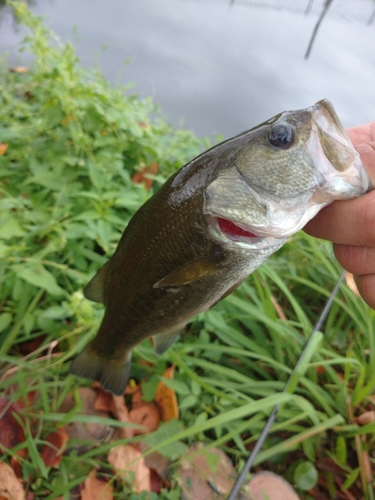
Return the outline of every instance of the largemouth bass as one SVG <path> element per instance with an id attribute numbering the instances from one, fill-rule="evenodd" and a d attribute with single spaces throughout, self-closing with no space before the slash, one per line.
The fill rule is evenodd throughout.
<path id="1" fill-rule="evenodd" d="M 306 109 L 284 112 L 257 126 L 208 150 L 177 171 L 135 214 L 126 228 L 113 256 L 83 290 L 86 298 L 105 304 L 105 314 L 97 335 L 74 360 L 70 370 L 72 374 L 99 381 L 103 388 L 119 395 L 124 392 L 129 376 L 132 349 L 145 338 L 152 337 L 156 353 L 160 355 L 170 346 L 189 319 L 212 306 L 230 293 L 252 272 L 283 245 L 287 237 L 299 230 L 323 207 L 335 200 L 355 198 L 372 189 L 369 178 L 330 102 L 323 100 Z"/>

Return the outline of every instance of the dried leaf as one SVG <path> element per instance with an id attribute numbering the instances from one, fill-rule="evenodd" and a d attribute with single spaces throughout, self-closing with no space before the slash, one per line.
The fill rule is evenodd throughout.
<path id="1" fill-rule="evenodd" d="M 159 425 L 160 417 L 159 409 L 156 403 L 146 403 L 141 406 L 131 410 L 129 413 L 130 421 L 136 424 L 141 425 L 148 428 L 144 430 L 134 430 L 134 435 L 146 434 L 153 431 L 157 430 Z"/>
<path id="2" fill-rule="evenodd" d="M 28 453 L 27 449 L 23 448 L 23 449 L 17 451 L 16 455 L 12 456 L 10 460 L 10 464 L 13 470 L 18 478 L 23 478 L 21 461 L 18 459 L 26 458 L 26 457 Z"/>
<path id="3" fill-rule="evenodd" d="M 46 466 L 47 467 L 54 467 L 58 466 L 61 461 L 66 448 L 67 443 L 69 438 L 68 434 L 64 427 L 60 427 L 54 431 L 46 438 L 46 442 L 51 444 L 47 445 L 46 443 L 43 447 L 40 455 Z"/>
<path id="4" fill-rule="evenodd" d="M 350 290 L 358 297 L 360 297 L 360 293 L 359 292 L 356 284 L 354 278 L 353 274 L 347 272 L 346 271 L 345 276 L 346 283 Z"/>
<path id="5" fill-rule="evenodd" d="M 6 152 L 8 148 L 8 144 L 6 143 L 0 143 L 0 156 L 5 155 Z"/>
<path id="6" fill-rule="evenodd" d="M 107 437 L 112 432 L 110 427 L 105 424 L 100 424 L 92 422 L 88 423 L 74 422 L 70 422 L 66 424 L 65 428 L 68 434 L 69 438 L 74 439 L 98 441 Z M 86 387 L 78 388 L 78 395 L 83 407 L 79 412 L 81 414 L 98 416 L 103 417 L 109 417 L 109 412 L 94 409 L 94 405 L 96 400 L 96 393 L 93 389 Z M 77 402 L 72 394 L 68 394 L 64 400 L 59 410 L 60 413 L 67 413 L 77 406 Z"/>
<path id="7" fill-rule="evenodd" d="M 20 413 L 25 407 L 25 403 L 21 400 L 11 403 L 6 397 L 0 398 L 0 413 L 1 417 L 0 436 L 0 453 L 2 450 L 2 444 L 6 449 L 11 449 L 18 444 L 25 441 L 25 434 L 22 425 L 20 425 L 19 420 L 24 421 L 22 414 Z M 27 448 L 22 448 L 16 452 L 16 454 L 11 457 L 11 465 L 17 477 L 22 477 L 22 469 L 19 458 L 25 458 L 27 455 Z M 31 407 L 35 402 L 37 398 L 37 394 L 35 391 L 31 391 L 27 394 L 28 400 L 28 405 Z M 17 413 L 17 419 L 15 416 Z"/>
<path id="8" fill-rule="evenodd" d="M 25 406 L 22 401 L 11 403 L 5 396 L 0 399 L 0 413 L 1 417 L 0 436 L 0 452 L 3 445 L 6 448 L 11 449 L 18 444 L 24 442 L 25 438 L 25 435 L 22 427 L 14 414 L 18 414 L 21 420 L 25 420 L 19 414 L 20 410 L 23 410 Z"/>
<path id="9" fill-rule="evenodd" d="M 123 481 L 130 482 L 139 494 L 142 490 L 151 491 L 151 480 L 150 469 L 145 464 L 144 458 L 141 453 L 130 445 L 120 445 L 111 449 L 108 455 L 108 462 L 112 465 Z"/>
<path id="10" fill-rule="evenodd" d="M 179 412 L 178 403 L 175 391 L 169 387 L 165 385 L 164 381 L 160 381 L 157 387 L 155 398 L 155 401 L 158 405 L 161 416 L 163 423 L 172 419 L 179 419 Z M 164 372 L 163 377 L 173 379 L 174 375 L 175 365 L 173 365 Z"/>
<path id="11" fill-rule="evenodd" d="M 182 482 L 182 500 L 215 500 L 220 494 L 224 498 L 228 495 L 234 483 L 235 473 L 233 465 L 229 458 L 223 451 L 216 448 L 211 448 L 207 449 L 202 443 L 197 443 L 191 447 L 181 463 L 178 474 Z"/>
<path id="12" fill-rule="evenodd" d="M 151 487 L 151 491 L 156 493 L 160 493 L 162 487 L 162 483 L 161 479 L 159 475 L 156 471 L 151 469 L 150 472 Z"/>
<path id="13" fill-rule="evenodd" d="M 264 471 L 254 475 L 246 487 L 246 495 L 244 500 L 263 500 L 266 498 L 269 500 L 299 500 L 299 497 L 290 484 L 281 477 L 271 472 Z"/>
<path id="14" fill-rule="evenodd" d="M 0 460 L 0 496 L 7 500 L 24 500 L 24 491 L 20 483 L 13 470 L 9 465 L 4 462 Z"/>
<path id="15" fill-rule="evenodd" d="M 113 500 L 113 489 L 112 484 L 107 482 L 100 479 L 96 476 L 96 472 L 97 471 L 93 470 L 84 482 L 83 487 L 81 491 L 81 500 Z"/>
<path id="16" fill-rule="evenodd" d="M 118 420 L 122 422 L 132 423 L 129 414 L 128 410 L 125 404 L 124 396 L 112 396 L 112 409 L 113 413 Z M 134 433 L 134 429 L 127 426 L 125 426 L 117 430 L 119 431 L 120 437 L 125 438 L 129 438 L 133 437 Z"/>
<path id="17" fill-rule="evenodd" d="M 273 305 L 276 311 L 279 318 L 279 319 L 283 320 L 287 320 L 287 318 L 282 308 L 279 304 L 276 299 L 272 294 L 270 297 Z"/>
<path id="18" fill-rule="evenodd" d="M 375 421 L 375 411 L 371 410 L 373 411 L 369 411 L 365 412 L 354 419 L 354 421 L 360 425 L 365 425 L 371 423 Z"/>
<path id="19" fill-rule="evenodd" d="M 44 334 L 43 334 L 36 337 L 31 340 L 23 342 L 18 344 L 18 348 L 20 352 L 24 355 L 27 355 L 31 353 L 36 351 L 41 345 L 48 335 Z"/>
<path id="20" fill-rule="evenodd" d="M 98 385 L 99 386 L 95 388 L 97 396 L 93 406 L 94 409 L 99 411 L 110 412 L 112 409 L 112 394 L 104 390 Z"/>
<path id="21" fill-rule="evenodd" d="M 10 67 L 10 72 L 22 74 L 22 73 L 26 73 L 30 70 L 25 66 L 19 66 L 11 68 Z"/>
<path id="22" fill-rule="evenodd" d="M 146 166 L 139 171 L 134 174 L 132 178 L 133 182 L 136 183 L 144 183 L 147 190 L 151 188 L 153 181 L 153 179 L 148 177 L 147 174 L 156 175 L 158 171 L 158 165 L 157 163 L 153 163 L 151 164 Z"/>
<path id="23" fill-rule="evenodd" d="M 142 397 L 142 394 L 141 387 L 139 384 L 134 392 L 133 390 L 132 397 L 132 409 L 134 409 L 142 406 L 146 403 L 145 402 Z"/>

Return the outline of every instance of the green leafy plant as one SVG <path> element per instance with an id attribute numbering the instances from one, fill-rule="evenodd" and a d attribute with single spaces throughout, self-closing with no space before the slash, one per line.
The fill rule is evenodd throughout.
<path id="1" fill-rule="evenodd" d="M 99 72 L 83 71 L 71 44 L 62 44 L 22 2 L 10 1 L 19 20 L 30 31 L 21 47 L 34 55 L 30 72 L 10 71 L 4 60 L 0 72 L 0 234 L 0 379 L 2 394 L 11 402 L 25 402 L 17 415 L 26 439 L 3 451 L 9 463 L 17 459 L 28 488 L 39 498 L 69 497 L 69 492 L 81 484 L 93 466 L 109 477 L 112 473 L 105 456 L 115 443 L 71 440 L 58 467 L 46 466 L 41 457 L 47 438 L 57 427 L 84 420 L 117 428 L 123 424 L 114 418 L 82 415 L 76 379 L 68 374 L 69 361 L 95 333 L 103 313 L 102 307 L 85 300 L 81 289 L 114 251 L 122 231 L 134 213 L 171 173 L 198 154 L 208 143 L 195 138 L 191 132 L 170 128 L 150 99 L 140 100 L 126 89 L 112 88 Z M 301 233 L 289 241 L 278 253 L 242 284 L 240 288 L 216 307 L 198 316 L 171 349 L 157 359 L 148 340 L 135 349 L 131 375 L 142 384 L 145 399 L 152 402 L 158 381 L 163 380 L 180 398 L 181 421 L 168 422 L 152 433 L 133 438 L 145 446 L 145 457 L 156 451 L 167 457 L 176 467 L 189 445 L 197 441 L 224 449 L 239 469 L 254 445 L 274 404 L 283 405 L 256 464 L 281 474 L 312 499 L 324 494 L 337 499 L 337 491 L 348 491 L 358 497 L 373 498 L 372 458 L 374 423 L 359 426 L 357 416 L 374 409 L 375 363 L 374 313 L 344 285 L 330 312 L 322 335 L 318 335 L 307 360 L 293 383 L 294 393 L 280 394 L 340 272 L 328 246 Z M 143 174 L 154 181 L 151 188 L 133 181 L 133 175 L 151 164 L 158 164 L 158 174 Z M 172 474 L 173 487 L 149 498 L 179 499 Z M 64 414 L 58 412 L 67 394 L 74 394 L 74 408 Z M 136 493 L 113 478 L 119 498 Z M 177 366 L 174 380 L 163 379 L 163 371 L 173 362 Z M 130 441 L 119 437 L 116 444 Z"/>

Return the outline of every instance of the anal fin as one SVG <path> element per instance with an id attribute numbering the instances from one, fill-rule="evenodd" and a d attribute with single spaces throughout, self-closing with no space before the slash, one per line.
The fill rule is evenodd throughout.
<path id="1" fill-rule="evenodd" d="M 172 332 L 162 333 L 156 335 L 152 337 L 155 352 L 157 356 L 159 356 L 165 352 L 173 343 L 181 332 L 181 331 L 180 327 L 178 330 Z"/>

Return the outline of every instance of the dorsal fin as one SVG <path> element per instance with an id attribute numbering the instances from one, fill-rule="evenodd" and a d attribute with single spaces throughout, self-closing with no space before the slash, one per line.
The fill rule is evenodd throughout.
<path id="1" fill-rule="evenodd" d="M 110 261 L 108 261 L 97 273 L 89 282 L 86 286 L 83 291 L 85 297 L 90 300 L 100 303 L 104 303 L 104 286 L 106 277 L 108 270 L 108 265 Z"/>
<path id="2" fill-rule="evenodd" d="M 189 262 L 173 271 L 153 285 L 154 288 L 158 288 L 184 285 L 192 283 L 204 277 L 217 272 L 223 268 L 220 265 L 222 258 L 218 252 L 209 256 L 202 257 Z"/>

